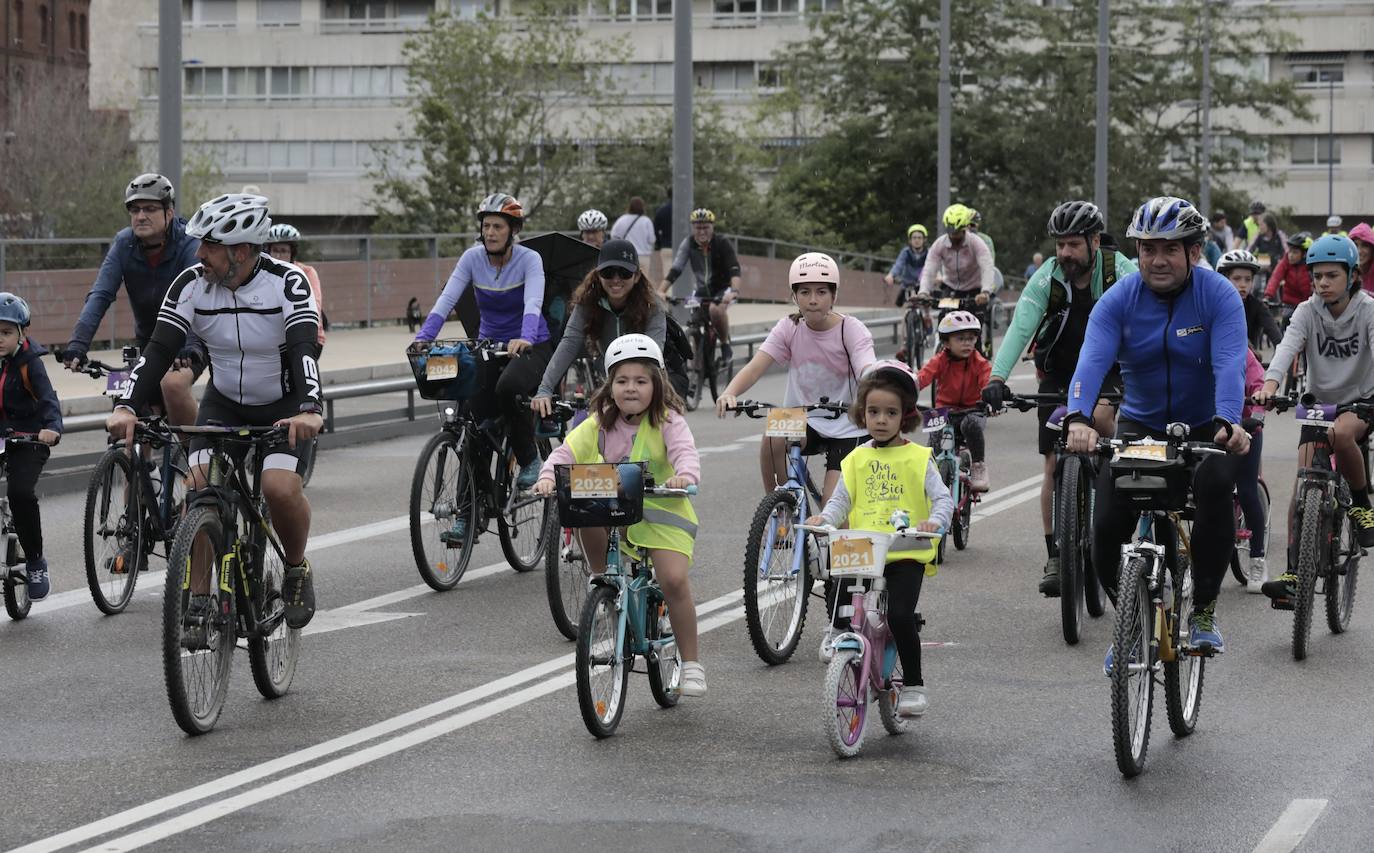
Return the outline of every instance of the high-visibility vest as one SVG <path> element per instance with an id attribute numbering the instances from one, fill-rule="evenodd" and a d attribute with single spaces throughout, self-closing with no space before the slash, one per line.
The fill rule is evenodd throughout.
<path id="1" fill-rule="evenodd" d="M 930 517 L 931 504 L 925 490 L 925 478 L 932 454 L 929 447 L 909 442 L 896 447 L 880 447 L 861 445 L 849 453 L 841 462 L 841 471 L 851 504 L 848 520 L 850 529 L 878 531 L 896 531 L 889 518 L 895 510 L 902 509 L 909 513 L 911 527 L 915 527 Z M 889 550 L 886 559 L 888 564 L 902 560 L 913 560 L 926 564 L 932 563 L 937 555 L 936 540 L 926 540 L 907 550 Z"/>

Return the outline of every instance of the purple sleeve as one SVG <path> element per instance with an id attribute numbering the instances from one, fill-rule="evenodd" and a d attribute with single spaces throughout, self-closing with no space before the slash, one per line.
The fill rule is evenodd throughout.
<path id="1" fill-rule="evenodd" d="M 699 456 L 692 434 L 684 416 L 673 411 L 665 422 L 662 429 L 668 457 L 677 475 L 687 478 L 693 483 L 700 483 L 700 467 Z"/>
<path id="2" fill-rule="evenodd" d="M 532 251 L 526 257 L 523 289 L 524 295 L 523 299 L 524 309 L 521 330 L 521 337 L 528 341 L 533 341 L 539 337 L 545 290 L 545 278 L 541 256 Z"/>
<path id="3" fill-rule="evenodd" d="M 414 340 L 423 341 L 430 341 L 435 339 L 444 324 L 447 317 L 473 279 L 468 264 L 469 253 L 465 252 L 459 259 L 448 281 Z"/>

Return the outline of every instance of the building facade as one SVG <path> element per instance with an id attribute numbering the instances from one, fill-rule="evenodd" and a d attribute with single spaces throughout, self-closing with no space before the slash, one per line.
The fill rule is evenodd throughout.
<path id="1" fill-rule="evenodd" d="M 83 88 L 89 75 L 89 28 L 90 0 L 0 0 L 0 75 L 0 137 L 22 119 L 25 99 L 42 91 L 43 84 L 62 83 Z"/>

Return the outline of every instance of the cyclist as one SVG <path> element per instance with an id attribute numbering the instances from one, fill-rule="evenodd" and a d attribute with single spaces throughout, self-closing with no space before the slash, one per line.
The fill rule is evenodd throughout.
<path id="1" fill-rule="evenodd" d="M 898 308 L 906 302 L 910 291 L 919 286 L 921 275 L 927 256 L 926 242 L 928 234 L 924 225 L 918 223 L 910 226 L 907 231 L 908 245 L 902 249 L 889 272 L 884 276 L 884 282 L 889 286 L 899 287 L 895 303 Z"/>
<path id="2" fill-rule="evenodd" d="M 1104 218 L 1095 204 L 1075 199 L 1058 205 L 1049 218 L 1047 231 L 1056 243 L 1055 257 L 1032 275 L 1018 300 L 1012 320 L 995 359 L 983 397 L 992 412 L 1000 410 L 1007 395 L 1006 383 L 1022 352 L 1033 342 L 1039 394 L 1067 394 L 1092 307 L 1118 279 L 1136 271 L 1136 265 L 1122 254 L 1103 245 Z M 1041 496 L 1042 526 L 1048 556 L 1038 590 L 1047 597 L 1059 596 L 1059 557 L 1052 519 L 1059 433 L 1046 425 L 1056 406 L 1038 406 L 1038 448 L 1044 462 Z M 1099 402 L 1094 411 L 1094 420 L 1106 433 L 1114 432 L 1115 410 L 1109 403 Z M 1119 384 L 1119 376 L 1111 376 L 1110 384 Z"/>
<path id="3" fill-rule="evenodd" d="M 1366 222 L 1361 222 L 1351 229 L 1349 237 L 1356 245 L 1359 255 L 1359 273 L 1362 283 L 1362 289 L 1368 292 L 1374 293 L 1374 230 Z"/>
<path id="4" fill-rule="evenodd" d="M 698 298 L 718 300 L 709 305 L 710 318 L 718 333 L 724 359 L 728 362 L 733 360 L 733 350 L 730 343 L 728 309 L 738 293 L 741 282 L 741 270 L 735 249 L 727 239 L 715 233 L 716 216 L 710 209 L 699 208 L 692 211 L 690 218 L 692 233 L 679 246 L 661 287 L 661 292 L 667 296 L 673 283 L 689 265 L 698 283 L 695 293 Z"/>
<path id="5" fill-rule="evenodd" d="M 936 407 L 954 409 L 970 409 L 981 402 L 981 391 L 988 382 L 991 365 L 977 349 L 982 327 L 977 317 L 967 311 L 957 310 L 949 313 L 939 321 L 938 332 L 942 345 L 940 351 L 923 366 L 917 375 L 919 390 L 936 383 Z M 990 487 L 985 458 L 985 414 L 969 412 L 955 422 L 963 444 L 969 449 L 971 458 L 970 485 L 974 491 L 987 491 Z"/>
<path id="6" fill-rule="evenodd" d="M 324 345 L 326 336 L 323 319 L 325 315 L 319 276 L 317 270 L 312 266 L 298 262 L 298 245 L 301 239 L 301 233 L 294 226 L 284 223 L 274 223 L 269 231 L 267 250 L 269 255 L 281 262 L 293 264 L 304 273 L 310 285 L 321 319 L 317 337 L 318 349 L 316 356 L 317 360 Z"/>
<path id="7" fill-rule="evenodd" d="M 1275 394 L 1285 373 L 1300 349 L 1306 354 L 1309 389 L 1320 402 L 1340 404 L 1374 397 L 1374 298 L 1362 290 L 1357 276 L 1358 253 L 1351 239 L 1329 234 L 1314 241 L 1305 258 L 1312 274 L 1314 297 L 1297 308 L 1267 371 L 1263 387 L 1253 398 L 1262 404 Z M 1350 487 L 1352 506 L 1347 510 L 1361 547 L 1374 547 L 1374 522 L 1360 442 L 1368 433 L 1368 425 L 1353 413 L 1340 414 L 1329 434 L 1337 468 Z M 1264 593 L 1276 599 L 1295 595 L 1296 576 L 1289 571 L 1264 586 Z M 1304 426 L 1300 437 L 1299 466 L 1310 465 L 1314 428 Z"/>
<path id="8" fill-rule="evenodd" d="M 1249 207 L 1249 215 L 1242 221 L 1240 232 L 1235 234 L 1235 243 L 1229 248 L 1247 248 L 1256 239 L 1260 229 L 1259 223 L 1267 209 L 1265 203 L 1259 200 L 1253 200 Z"/>
<path id="9" fill-rule="evenodd" d="M 1296 307 L 1310 299 L 1312 292 L 1311 277 L 1305 261 L 1306 251 L 1313 241 L 1307 232 L 1300 232 L 1288 238 L 1286 251 L 1270 275 L 1264 292 L 1265 300 L 1282 300 L 1282 318 L 1285 326 Z M 1257 272 L 1259 264 L 1256 258 Z"/>
<path id="10" fill-rule="evenodd" d="M 303 628 L 313 617 L 315 606 L 312 572 L 305 554 L 312 512 L 298 470 L 300 455 L 323 426 L 319 377 L 316 359 L 318 313 L 308 281 L 299 269 L 262 253 L 271 229 L 267 198 L 257 195 L 228 193 L 203 204 L 188 224 L 186 232 L 202 241 L 197 252 L 200 263 L 184 271 L 170 286 L 151 337 L 131 377 L 132 389 L 106 422 L 110 435 L 132 443 L 137 410 L 148 402 L 188 334 L 197 334 L 207 345 L 212 371 L 198 414 L 198 423 L 289 427 L 285 446 L 273 446 L 263 460 L 262 487 L 286 560 L 282 593 L 286 620 L 291 628 Z M 190 445 L 189 460 L 195 482 L 203 485 L 209 457 L 206 441 L 198 436 Z M 203 616 L 210 603 L 205 589 L 195 589 L 188 615 Z M 192 578 L 193 587 L 207 578 Z"/>
<path id="11" fill-rule="evenodd" d="M 581 240 L 597 248 L 601 247 L 605 241 L 608 224 L 608 219 L 604 213 L 597 209 L 589 209 L 578 215 L 577 224 Z"/>
<path id="12" fill-rule="evenodd" d="M 134 334 L 139 349 L 145 348 L 156 324 L 157 313 L 174 278 L 197 263 L 198 241 L 184 230 L 186 223 L 176 215 L 174 190 L 168 178 L 152 172 L 134 177 L 125 189 L 125 205 L 130 217 L 130 226 L 115 235 L 61 358 L 68 369 L 76 370 L 85 364 L 92 339 L 122 283 L 125 287 L 134 322 Z M 191 389 L 206 365 L 198 340 L 192 335 L 175 356 L 172 367 L 149 403 L 164 406 L 170 421 L 176 425 L 196 422 L 197 405 Z"/>
<path id="13" fill-rule="evenodd" d="M 1324 234 L 1330 234 L 1340 236 L 1349 236 L 1342 228 L 1343 220 L 1341 216 L 1337 215 L 1330 215 L 1326 221 L 1326 229 Z"/>
<path id="14" fill-rule="evenodd" d="M 969 230 L 976 234 L 986 243 L 995 268 L 995 245 L 991 237 L 982 231 L 983 218 L 981 212 L 971 208 L 972 218 L 969 225 Z"/>
<path id="15" fill-rule="evenodd" d="M 976 294 L 977 305 L 981 308 L 986 306 L 995 287 L 992 257 L 986 243 L 980 239 L 968 239 L 969 227 L 974 219 L 974 211 L 961 204 L 952 204 L 944 213 L 942 220 L 946 233 L 936 239 L 931 246 L 922 272 L 919 292 L 922 297 L 931 297 L 935 292 L 937 277 L 942 277 L 940 293 L 961 296 Z"/>
<path id="16" fill-rule="evenodd" d="M 1277 218 L 1271 213 L 1264 213 L 1258 218 L 1259 226 L 1257 234 L 1245 247 L 1254 254 L 1266 273 L 1271 272 L 1278 260 L 1283 257 L 1288 239 L 1287 235 L 1279 228 Z"/>
<path id="17" fill-rule="evenodd" d="M 499 412 L 505 417 L 520 468 L 515 485 L 522 490 L 534 486 L 541 464 L 535 444 L 530 411 L 519 404 L 519 398 L 535 391 L 552 355 L 550 333 L 542 313 L 545 279 L 541 258 L 535 251 L 514 243 L 523 226 L 526 212 L 518 199 L 498 191 L 481 200 L 476 216 L 481 230 L 480 243 L 464 252 L 435 304 L 415 338 L 417 342 L 434 340 L 444 325 L 445 319 L 468 287 L 473 286 L 481 318 L 479 337 L 503 344 L 511 357 L 505 360 L 494 358 L 479 363 L 478 386 L 485 391 L 473 397 L 474 412 L 481 420 Z M 456 519 L 453 533 L 461 535 L 465 519 Z"/>
<path id="18" fill-rule="evenodd" d="M 1096 452 L 1098 436 L 1090 417 L 1110 366 L 1119 362 L 1124 384 L 1117 436 L 1165 438 L 1165 428 L 1176 421 L 1189 425 L 1193 439 L 1213 439 L 1231 454 L 1206 457 L 1194 470 L 1192 488 L 1196 510 L 1193 529 L 1206 532 L 1191 541 L 1196 604 L 1190 617 L 1189 644 L 1202 652 L 1222 653 L 1224 644 L 1215 612 L 1217 596 L 1234 547 L 1233 493 L 1238 456 L 1248 450 L 1249 436 L 1240 426 L 1245 364 L 1244 315 L 1235 287 L 1215 272 L 1197 268 L 1208 226 L 1204 217 L 1186 200 L 1163 196 L 1144 203 L 1135 214 L 1126 235 L 1137 240 L 1141 270 L 1125 277 L 1104 294 L 1092 311 L 1068 397 L 1067 450 L 1079 453 Z M 1133 532 L 1137 516 L 1117 499 L 1110 466 L 1103 464 L 1096 488 L 1092 556 L 1103 587 L 1115 602 L 1120 549 Z M 1110 673 L 1113 663 L 1110 649 L 1103 669 Z"/>
<path id="19" fill-rule="evenodd" d="M 1260 264 L 1253 254 L 1245 250 L 1231 250 L 1221 256 L 1215 270 L 1232 282 L 1241 298 L 1246 317 L 1247 337 L 1251 347 L 1259 347 L 1262 337 L 1268 338 L 1271 344 L 1276 346 L 1283 337 L 1271 313 L 1252 290 L 1255 277 L 1260 270 Z"/>

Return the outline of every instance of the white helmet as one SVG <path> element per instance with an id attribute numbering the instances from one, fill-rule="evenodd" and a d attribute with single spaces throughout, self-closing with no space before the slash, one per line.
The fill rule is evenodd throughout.
<path id="1" fill-rule="evenodd" d="M 269 236 L 272 223 L 268 214 L 268 200 L 265 196 L 246 194 L 226 194 L 207 202 L 193 215 L 185 230 L 188 235 L 210 242 L 232 245 L 242 244 L 263 245 L 269 242 Z"/>
<path id="2" fill-rule="evenodd" d="M 839 286 L 839 269 L 837 263 L 828 255 L 817 252 L 808 252 L 797 257 L 792 263 L 789 270 L 789 285 L 793 288 L 803 284 L 830 284 L 837 295 Z"/>
<path id="3" fill-rule="evenodd" d="M 956 310 L 949 313 L 940 320 L 938 326 L 938 334 L 942 336 L 964 331 L 981 331 L 981 324 L 977 317 L 970 312 L 961 310 Z"/>
<path id="4" fill-rule="evenodd" d="M 607 349 L 605 359 L 605 368 L 608 374 L 618 364 L 624 361 L 639 359 L 653 360 L 660 368 L 664 367 L 664 361 L 661 349 L 653 339 L 646 335 L 638 333 L 631 333 L 616 338 Z"/>
<path id="5" fill-rule="evenodd" d="M 919 385 L 917 378 L 908 365 L 900 361 L 887 359 L 874 362 L 862 373 L 865 377 L 871 374 L 883 376 L 902 385 L 913 396 L 919 395 Z"/>
<path id="6" fill-rule="evenodd" d="M 580 231 L 595 231 L 600 230 L 604 231 L 608 226 L 608 219 L 604 213 L 596 209 L 588 209 L 580 214 L 577 220 L 577 226 Z"/>

